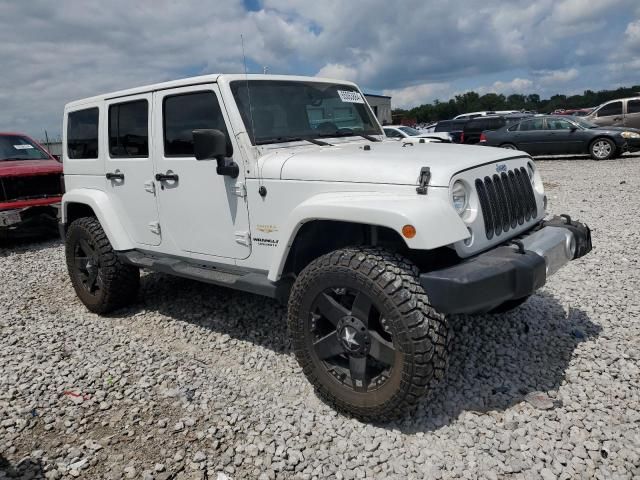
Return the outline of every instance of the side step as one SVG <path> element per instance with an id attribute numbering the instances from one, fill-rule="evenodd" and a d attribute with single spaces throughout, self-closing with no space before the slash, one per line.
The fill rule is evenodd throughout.
<path id="1" fill-rule="evenodd" d="M 288 298 L 289 292 L 291 286 L 290 282 L 284 281 L 273 282 L 268 279 L 266 273 L 251 273 L 222 270 L 212 265 L 197 264 L 175 258 L 151 256 L 139 251 L 132 250 L 118 253 L 118 257 L 122 262 L 142 268 L 199 281 L 235 289 L 284 301 Z"/>

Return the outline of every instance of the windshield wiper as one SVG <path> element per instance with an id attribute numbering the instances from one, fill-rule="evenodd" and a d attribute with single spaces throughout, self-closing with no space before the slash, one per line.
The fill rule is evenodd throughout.
<path id="1" fill-rule="evenodd" d="M 256 145 L 279 143 L 291 142 L 298 141 L 307 141 L 313 144 L 320 146 L 327 146 L 331 144 L 323 141 L 308 137 L 273 137 L 275 138 L 262 139 L 256 142 Z"/>
<path id="2" fill-rule="evenodd" d="M 346 128 L 341 131 L 337 131 L 333 133 L 327 133 L 318 135 L 324 137 L 335 137 L 358 136 L 366 139 L 372 142 L 376 142 L 380 141 L 380 140 L 370 135 L 363 133 L 354 131 Z"/>

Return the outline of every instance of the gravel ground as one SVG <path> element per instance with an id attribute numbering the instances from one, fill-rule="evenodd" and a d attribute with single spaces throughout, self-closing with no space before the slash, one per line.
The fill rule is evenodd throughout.
<path id="1" fill-rule="evenodd" d="M 264 298 L 157 274 L 145 274 L 138 304 L 104 319 L 87 312 L 76 298 L 65 271 L 62 246 L 55 240 L 10 243 L 0 250 L 0 478 L 142 478 L 149 479 L 346 478 L 513 478 L 517 479 L 632 478 L 640 477 L 640 300 L 638 211 L 640 184 L 640 156 L 628 156 L 623 160 L 597 162 L 581 159 L 539 160 L 553 213 L 567 212 L 592 225 L 595 245 L 594 252 L 564 268 L 524 305 L 509 314 L 454 319 L 456 342 L 448 375 L 413 416 L 391 424 L 374 425 L 341 416 L 317 399 L 293 357 L 286 329 L 284 307 Z"/>

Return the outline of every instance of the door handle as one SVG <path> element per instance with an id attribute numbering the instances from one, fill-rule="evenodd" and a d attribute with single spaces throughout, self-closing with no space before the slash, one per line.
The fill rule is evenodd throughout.
<path id="1" fill-rule="evenodd" d="M 111 180 L 124 180 L 124 173 L 120 172 L 107 172 L 105 175 L 106 179 Z"/>
<path id="2" fill-rule="evenodd" d="M 176 174 L 165 173 L 167 174 L 156 174 L 155 177 L 156 181 L 176 181 L 176 183 L 179 179 L 179 176 Z"/>

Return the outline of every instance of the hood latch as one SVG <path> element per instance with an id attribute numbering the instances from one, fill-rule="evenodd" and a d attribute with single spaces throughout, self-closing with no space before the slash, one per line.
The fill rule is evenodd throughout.
<path id="1" fill-rule="evenodd" d="M 427 193 L 428 184 L 430 180 L 431 176 L 430 169 L 429 167 L 422 167 L 418 179 L 418 185 L 419 185 L 416 189 L 417 193 L 421 195 L 426 195 Z"/>

